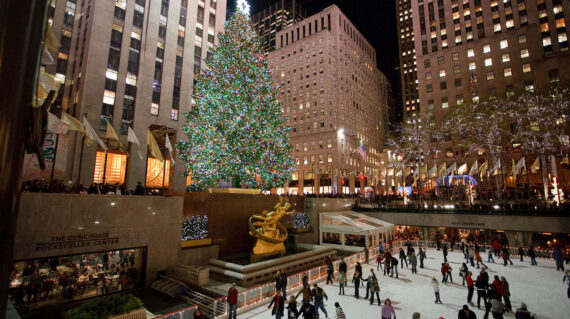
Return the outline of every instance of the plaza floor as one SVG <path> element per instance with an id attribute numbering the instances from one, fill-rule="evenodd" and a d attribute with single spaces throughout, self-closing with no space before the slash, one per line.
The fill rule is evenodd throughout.
<path id="1" fill-rule="evenodd" d="M 422 319 L 457 318 L 458 311 L 466 302 L 467 288 L 462 286 L 459 274 L 459 268 L 464 260 L 461 251 L 449 252 L 448 261 L 453 269 L 453 283 L 440 285 L 440 293 L 443 304 L 435 304 L 433 289 L 428 284 L 430 279 L 433 275 L 441 282 L 440 270 L 443 259 L 442 252 L 431 248 L 427 253 L 424 269 L 418 268 L 418 274 L 411 274 L 411 267 L 399 270 L 399 278 L 383 276 L 381 269 L 378 275 L 381 290 L 380 295 L 382 302 L 387 298 L 391 299 L 396 312 L 397 318 L 412 318 L 413 312 L 419 312 Z M 514 265 L 505 266 L 501 263 L 486 263 L 489 267 L 488 271 L 492 282 L 494 275 L 505 276 L 510 285 L 512 309 L 520 307 L 521 302 L 525 302 L 528 306 L 529 311 L 535 313 L 537 319 L 570 319 L 570 300 L 566 295 L 566 283 L 562 283 L 563 273 L 556 270 L 553 260 L 538 259 L 538 266 L 531 266 L 528 257 L 522 263 L 514 255 L 513 260 Z M 368 300 L 354 298 L 354 288 L 352 284 L 345 288 L 346 295 L 339 296 L 338 291 L 338 283 L 323 287 L 329 298 L 324 304 L 330 318 L 336 318 L 334 303 L 339 302 L 348 319 L 359 318 L 364 319 L 381 318 L 380 313 L 381 307 L 376 304 L 370 306 Z M 267 319 L 274 318 L 266 305 L 238 315 L 238 318 Z M 483 318 L 484 310 L 476 307 L 476 292 L 474 298 L 475 306 L 470 308 L 475 312 L 478 318 Z M 363 269 L 364 274 L 369 274 L 369 268 L 377 266 L 364 264 Z M 474 280 L 480 271 L 470 266 Z M 360 288 L 360 296 L 365 296 L 365 287 Z M 514 318 L 514 314 L 508 312 L 504 318 Z M 352 278 L 352 269 L 347 278 Z M 321 319 L 326 317 L 321 313 Z"/>

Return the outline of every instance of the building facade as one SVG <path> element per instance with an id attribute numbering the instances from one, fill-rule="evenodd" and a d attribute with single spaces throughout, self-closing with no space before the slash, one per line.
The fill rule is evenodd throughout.
<path id="1" fill-rule="evenodd" d="M 85 145 L 81 134 L 75 132 L 59 137 L 56 161 L 64 161 L 62 172 L 58 172 L 64 179 L 88 185 L 93 182 L 126 183 L 128 189 L 133 189 L 139 181 L 149 188 L 160 188 L 181 191 L 186 187 L 185 167 L 182 161 L 171 162 L 165 145 L 167 133 L 172 145 L 183 138 L 184 113 L 191 107 L 192 90 L 194 75 L 204 68 L 203 61 L 216 42 L 216 34 L 223 29 L 226 13 L 226 0 L 163 0 L 159 1 L 139 0 L 120 0 L 114 1 L 88 0 L 80 1 L 71 0 L 66 1 L 52 1 L 48 16 L 56 35 L 60 37 L 62 45 L 56 67 L 56 76 L 66 84 L 60 91 L 62 110 L 82 121 L 84 116 L 110 149 L 107 154 L 98 145 Z M 162 152 L 164 161 L 157 160 L 148 151 L 147 137 L 150 130 Z M 114 141 L 104 138 L 107 124 L 111 125 L 121 141 Z M 128 143 L 128 127 L 132 128 L 140 143 L 140 153 L 135 143 Z"/>
<path id="2" fill-rule="evenodd" d="M 275 50 L 275 45 L 276 33 L 302 20 L 306 16 L 299 2 L 295 0 L 278 0 L 268 7 L 260 10 L 255 14 L 251 16 L 251 21 L 256 31 L 260 37 L 264 52 L 269 52 Z"/>
<path id="3" fill-rule="evenodd" d="M 436 120 L 441 120 L 442 116 L 449 107 L 492 95 L 525 90 L 530 91 L 543 87 L 551 82 L 569 80 L 570 76 L 565 72 L 570 64 L 570 58 L 566 26 L 569 22 L 569 14 L 564 12 L 569 6 L 568 0 L 419 0 L 412 3 L 414 38 L 417 61 L 420 111 L 434 113 Z"/>
<path id="4" fill-rule="evenodd" d="M 374 186 L 378 184 L 379 162 L 377 155 L 381 152 L 385 134 L 385 115 L 388 104 L 386 78 L 376 67 L 376 51 L 336 5 L 332 5 L 318 13 L 276 33 L 276 49 L 268 54 L 268 61 L 280 90 L 280 98 L 283 104 L 283 111 L 288 118 L 286 123 L 292 130 L 290 142 L 293 146 L 293 155 L 297 161 L 297 169 L 290 183 L 278 191 L 294 193 L 350 193 L 363 190 L 364 186 Z M 366 150 L 366 161 L 356 150 L 364 143 Z"/>
<path id="5" fill-rule="evenodd" d="M 414 40 L 414 28 L 413 19 L 412 0 L 396 0 L 397 27 L 399 50 L 400 55 L 399 60 L 402 94 L 402 105 L 404 118 L 407 122 L 419 112 L 418 82 L 417 77 L 416 52 Z"/>

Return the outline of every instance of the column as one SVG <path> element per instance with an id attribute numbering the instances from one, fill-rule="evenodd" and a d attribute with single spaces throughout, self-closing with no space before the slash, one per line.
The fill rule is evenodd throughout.
<path id="1" fill-rule="evenodd" d="M 351 193 L 351 194 L 355 192 L 355 175 L 351 175 L 353 174 L 349 175 L 349 193 Z"/>

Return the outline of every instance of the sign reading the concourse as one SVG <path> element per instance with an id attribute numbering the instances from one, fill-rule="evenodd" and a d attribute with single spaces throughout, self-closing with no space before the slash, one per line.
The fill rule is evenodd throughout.
<path id="1" fill-rule="evenodd" d="M 110 233 L 96 233 L 92 234 L 76 234 L 64 236 L 51 236 L 48 241 L 35 244 L 35 251 L 46 251 L 66 249 L 89 247 L 102 248 L 119 243 L 119 237 L 113 237 L 108 234 Z"/>

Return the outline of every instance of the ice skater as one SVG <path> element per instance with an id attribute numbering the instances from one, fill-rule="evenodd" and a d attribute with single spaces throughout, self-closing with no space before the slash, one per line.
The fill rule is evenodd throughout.
<path id="1" fill-rule="evenodd" d="M 467 301 L 469 305 L 473 306 L 472 297 L 473 299 L 474 289 L 474 283 L 472 277 L 472 272 L 468 270 L 466 278 L 467 286 L 468 290 Z"/>
<path id="2" fill-rule="evenodd" d="M 567 288 L 567 297 L 570 298 L 570 269 L 565 271 L 565 274 L 563 278 L 563 284 L 566 280 Z"/>
<path id="3" fill-rule="evenodd" d="M 359 299 L 359 288 L 360 286 L 361 274 L 357 271 L 356 270 L 353 276 L 352 283 L 354 284 L 355 290 L 355 298 L 358 299 Z"/>
<path id="4" fill-rule="evenodd" d="M 523 262 L 524 251 L 521 245 L 520 247 L 519 245 L 518 249 L 518 253 L 520 257 L 520 261 Z"/>
<path id="5" fill-rule="evenodd" d="M 486 251 L 488 255 L 488 262 L 492 262 L 495 263 L 493 256 L 493 251 L 490 246 L 486 250 Z"/>
<path id="6" fill-rule="evenodd" d="M 487 265 L 483 263 L 482 258 L 480 255 L 481 254 L 477 251 L 473 252 L 475 253 L 475 258 L 477 265 L 476 267 L 478 270 L 480 266 L 478 265 L 481 264 L 483 266 L 488 268 L 488 266 Z"/>
<path id="7" fill-rule="evenodd" d="M 487 288 L 487 284 L 484 279 L 484 277 L 481 273 L 477 278 L 475 285 L 477 289 L 477 306 L 479 310 L 480 308 L 480 302 L 482 298 L 483 300 L 483 305 L 485 306 L 487 302 L 487 294 L 486 290 Z"/>
<path id="8" fill-rule="evenodd" d="M 381 315 L 382 319 L 396 319 L 396 316 L 395 311 L 391 304 L 391 300 L 387 298 L 385 301 L 383 308 L 382 306 Z"/>
<path id="9" fill-rule="evenodd" d="M 325 298 L 328 302 L 328 297 L 322 288 L 318 287 L 318 286 L 315 282 L 312 292 L 312 297 L 314 302 L 315 312 L 315 318 L 319 319 L 319 308 L 324 313 L 325 317 L 329 317 L 328 316 L 327 312 L 324 306 L 323 298 Z"/>
<path id="10" fill-rule="evenodd" d="M 343 311 L 338 302 L 335 302 L 335 306 L 337 319 L 346 319 L 346 317 Z"/>
<path id="11" fill-rule="evenodd" d="M 406 264 L 406 269 L 408 266 L 406 255 L 403 249 L 401 247 L 399 250 L 400 268 L 401 268 L 403 269 L 404 265 L 404 261 Z"/>
<path id="12" fill-rule="evenodd" d="M 345 295 L 345 292 L 344 287 L 346 284 L 346 277 L 343 273 L 339 273 L 338 277 L 339 287 L 339 295 Z"/>
<path id="13" fill-rule="evenodd" d="M 380 271 L 378 270 L 383 269 L 382 264 L 383 256 L 383 252 L 379 252 L 379 253 L 376 259 L 377 265 L 377 271 Z"/>
<path id="14" fill-rule="evenodd" d="M 276 319 L 281 319 L 284 315 L 284 299 L 282 295 L 280 290 L 277 290 L 277 291 L 271 302 L 268 307 L 268 309 L 272 307 L 273 305 L 272 314 L 273 316 L 274 314 Z"/>
<path id="15" fill-rule="evenodd" d="M 462 278 L 462 285 L 465 286 L 466 277 L 468 272 L 468 268 L 466 264 L 467 263 L 462 263 L 462 265 L 459 270 L 459 273 Z"/>
<path id="16" fill-rule="evenodd" d="M 527 252 L 527 254 L 531 260 L 531 265 L 537 265 L 536 258 L 536 254 L 534 250 L 533 246 L 530 246 Z"/>
<path id="17" fill-rule="evenodd" d="M 398 278 L 398 263 L 399 263 L 397 258 L 393 257 L 392 256 L 391 265 L 391 270 L 390 277 L 393 277 L 395 271 L 396 278 Z"/>
<path id="18" fill-rule="evenodd" d="M 412 273 L 417 273 L 417 259 L 416 255 L 414 251 L 413 250 L 410 256 L 410 262 L 412 269 Z"/>
<path id="19" fill-rule="evenodd" d="M 421 268 L 423 269 L 424 267 L 424 259 L 426 259 L 426 256 L 425 249 L 421 248 L 419 250 L 420 267 Z"/>
<path id="20" fill-rule="evenodd" d="M 373 271 L 373 269 L 371 269 L 371 273 L 368 279 L 370 287 L 370 304 L 372 305 L 374 302 L 374 295 L 375 293 L 378 301 L 378 305 L 382 304 L 381 303 L 380 297 L 379 295 L 380 289 L 378 281 Z"/>
<path id="21" fill-rule="evenodd" d="M 439 283 L 435 277 L 435 275 L 432 279 L 429 284 L 433 288 L 435 296 L 435 303 L 439 303 L 441 304 L 442 302 L 440 298 L 440 292 Z"/>
<path id="22" fill-rule="evenodd" d="M 442 252 L 444 257 L 444 262 L 447 262 L 448 250 L 447 244 L 443 244 L 442 248 Z"/>
<path id="23" fill-rule="evenodd" d="M 507 266 L 507 262 L 511 263 L 509 264 L 512 265 L 513 265 L 513 263 L 510 259 L 510 253 L 508 249 L 509 248 L 504 247 L 502 248 L 501 257 L 503 258 L 504 262 L 504 266 Z"/>

